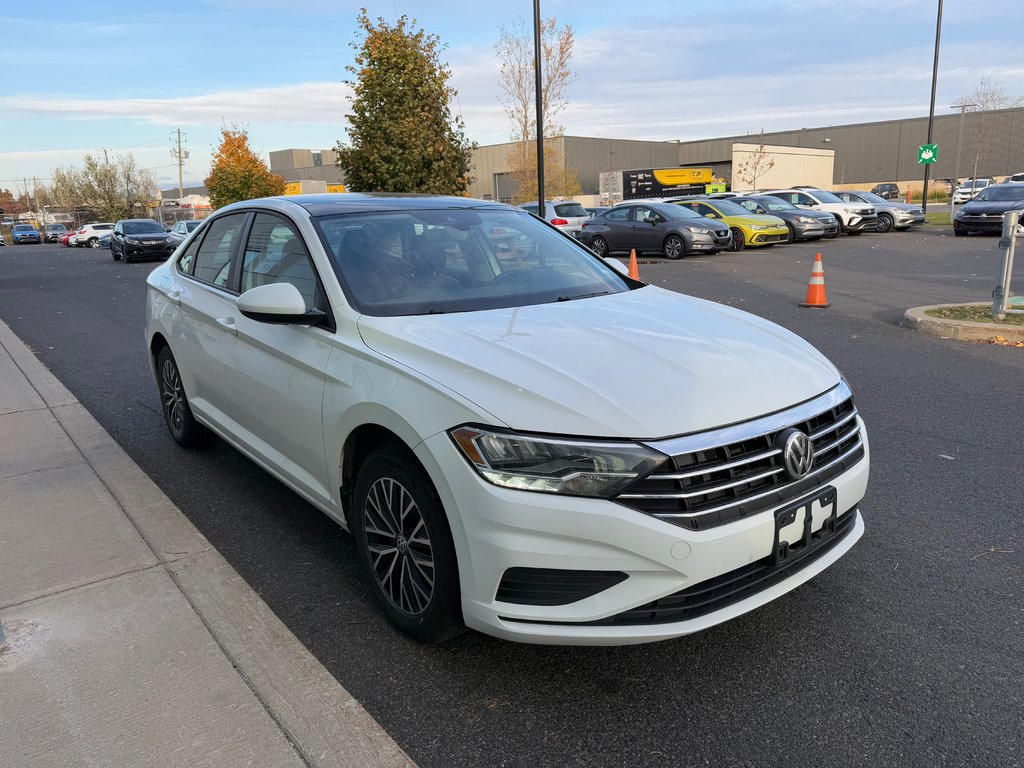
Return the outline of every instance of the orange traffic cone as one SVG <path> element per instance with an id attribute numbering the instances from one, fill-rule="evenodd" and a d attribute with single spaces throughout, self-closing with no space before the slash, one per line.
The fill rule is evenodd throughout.
<path id="1" fill-rule="evenodd" d="M 635 280 L 640 280 L 636 253 L 635 249 L 631 249 L 630 259 L 628 273 L 629 277 Z"/>
<path id="2" fill-rule="evenodd" d="M 800 306 L 804 307 L 819 308 L 828 308 L 831 304 L 827 301 L 824 277 L 822 259 L 821 253 L 817 253 L 810 282 L 808 286 L 805 301 Z"/>

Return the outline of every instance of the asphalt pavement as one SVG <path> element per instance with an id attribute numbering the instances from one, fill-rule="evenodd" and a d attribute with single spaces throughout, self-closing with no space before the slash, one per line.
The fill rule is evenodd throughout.
<path id="1" fill-rule="evenodd" d="M 142 340 L 145 264 L 115 264 L 106 253 L 36 245 L 0 250 L 0 316 L 145 473 L 323 666 L 420 766 L 858 766 L 1021 765 L 1024 667 L 1022 619 L 1024 479 L 1020 476 L 1024 350 L 940 339 L 901 327 L 908 306 L 988 299 L 999 267 L 996 238 L 952 238 L 934 230 L 850 238 L 669 262 L 642 258 L 641 279 L 752 311 L 801 333 L 839 365 L 852 386 L 872 444 L 872 478 L 863 505 L 866 535 L 839 563 L 802 588 L 740 619 L 680 640 L 630 648 L 558 648 L 515 645 L 470 632 L 441 647 L 421 647 L 395 632 L 372 605 L 348 535 L 222 442 L 196 454 L 180 450 L 166 435 Z M 823 253 L 830 310 L 800 309 L 816 250 Z"/>

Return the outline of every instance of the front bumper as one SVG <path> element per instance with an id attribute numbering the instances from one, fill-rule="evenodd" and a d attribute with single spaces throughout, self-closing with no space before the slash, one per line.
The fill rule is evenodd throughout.
<path id="1" fill-rule="evenodd" d="M 717 234 L 713 231 L 706 234 L 700 233 L 692 233 L 692 239 L 688 238 L 687 246 L 691 251 L 710 253 L 715 253 L 728 247 L 731 240 L 731 232 L 727 230 L 723 233 Z"/>
<path id="2" fill-rule="evenodd" d="M 992 214 L 983 216 L 959 215 L 954 219 L 953 226 L 955 230 L 959 231 L 970 232 L 993 233 L 1000 234 L 1003 229 L 1003 215 L 999 214 Z M 1024 229 L 1024 224 L 1017 227 L 1019 235 Z"/>
<path id="3" fill-rule="evenodd" d="M 40 236 L 26 235 L 16 235 L 12 237 L 15 244 L 28 243 L 35 243 L 37 244 L 41 242 Z"/>
<path id="4" fill-rule="evenodd" d="M 877 214 L 863 216 L 851 214 L 844 226 L 845 232 L 860 232 L 874 229 L 877 225 Z"/>
<path id="5" fill-rule="evenodd" d="M 828 549 L 799 568 L 696 617 L 678 621 L 633 623 L 622 615 L 660 599 L 679 600 L 679 591 L 725 579 L 771 557 L 776 531 L 774 508 L 712 528 L 690 530 L 613 501 L 517 491 L 494 486 L 479 478 L 443 432 L 424 441 L 415 451 L 430 473 L 449 515 L 459 562 L 464 620 L 469 627 L 494 635 L 521 642 L 589 645 L 631 644 L 666 639 L 702 630 L 757 608 L 809 580 L 847 552 L 863 533 L 863 523 L 857 506 L 865 493 L 870 459 L 865 437 L 863 459 L 827 484 L 835 489 L 836 508 L 844 527 Z M 525 604 L 498 599 L 499 585 L 509 569 L 537 569 L 625 574 L 625 578 L 591 595 L 563 605 Z M 822 525 L 815 511 L 814 525 Z"/>
<path id="6" fill-rule="evenodd" d="M 176 247 L 173 243 L 161 243 L 158 245 L 147 245 L 125 242 L 122 247 L 122 253 L 127 258 L 155 258 L 165 259 L 169 257 Z"/>
<path id="7" fill-rule="evenodd" d="M 895 228 L 906 228 L 918 224 L 922 224 L 926 221 L 923 213 L 898 212 L 894 216 L 894 224 Z"/>
<path id="8" fill-rule="evenodd" d="M 789 241 L 789 232 L 788 228 L 783 226 L 764 230 L 760 230 L 744 231 L 747 246 L 757 246 Z"/>

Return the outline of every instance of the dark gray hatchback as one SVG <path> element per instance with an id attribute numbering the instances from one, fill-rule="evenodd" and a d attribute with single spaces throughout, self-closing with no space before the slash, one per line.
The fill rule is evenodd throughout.
<path id="1" fill-rule="evenodd" d="M 585 222 L 577 238 L 600 256 L 629 251 L 663 253 L 668 259 L 677 259 L 695 253 L 713 254 L 728 247 L 731 240 L 731 232 L 726 224 L 702 216 L 686 208 L 669 203 L 628 202 L 608 209 Z"/>

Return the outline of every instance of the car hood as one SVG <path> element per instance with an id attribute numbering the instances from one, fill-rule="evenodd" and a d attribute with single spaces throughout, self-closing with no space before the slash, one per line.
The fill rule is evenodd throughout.
<path id="1" fill-rule="evenodd" d="M 162 232 L 154 232 L 150 233 L 125 235 L 125 239 L 131 241 L 153 240 L 162 239 L 169 239 L 168 233 Z M 110 236 L 108 232 L 106 236 Z"/>
<path id="2" fill-rule="evenodd" d="M 777 216 L 760 214 L 745 215 L 747 216 L 735 215 L 724 216 L 722 220 L 731 226 L 747 226 L 752 227 L 770 225 L 768 226 L 785 227 L 785 222 Z"/>
<path id="3" fill-rule="evenodd" d="M 962 206 L 958 211 L 967 214 L 1000 214 L 1012 210 L 1024 209 L 1024 200 L 994 201 L 982 201 L 974 200 Z"/>
<path id="4" fill-rule="evenodd" d="M 484 412 L 480 416 L 518 430 L 559 434 L 613 437 L 656 438 L 700 431 L 761 416 L 810 399 L 835 386 L 841 378 L 834 366 L 802 339 L 764 319 L 718 304 L 649 286 L 634 291 L 574 301 L 476 312 L 406 317 L 361 316 L 358 327 L 367 346 L 466 398 Z"/>

